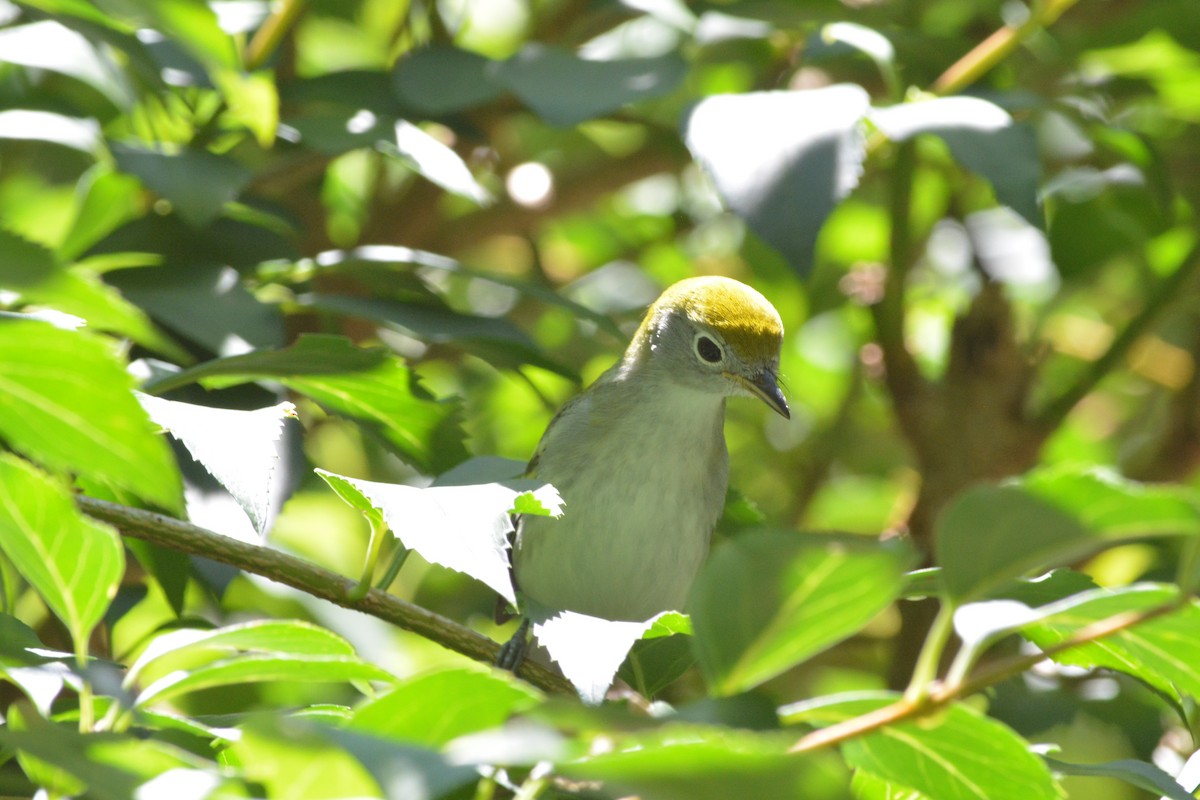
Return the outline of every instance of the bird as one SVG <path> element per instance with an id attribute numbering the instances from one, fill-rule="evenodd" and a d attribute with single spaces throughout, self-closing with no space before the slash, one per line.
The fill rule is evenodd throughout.
<path id="1" fill-rule="evenodd" d="M 569 611 L 613 621 L 645 621 L 663 611 L 684 609 L 692 584 L 707 555 L 712 534 L 725 502 L 730 465 L 723 431 L 727 397 L 756 396 L 777 414 L 790 419 L 789 407 L 778 382 L 783 327 L 779 313 L 760 292 L 737 280 L 716 275 L 684 279 L 668 287 L 650 306 L 620 360 L 553 416 L 526 470 L 526 476 L 554 485 L 563 501 L 563 517 L 524 516 L 517 519 L 511 557 L 511 575 L 518 598 L 555 611 Z M 501 652 L 500 665 L 515 669 L 523 657 L 529 617 Z"/>

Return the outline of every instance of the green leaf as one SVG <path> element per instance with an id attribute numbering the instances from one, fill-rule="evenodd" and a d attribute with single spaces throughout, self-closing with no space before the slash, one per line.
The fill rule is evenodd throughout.
<path id="1" fill-rule="evenodd" d="M 246 289 L 235 269 L 209 262 L 197 263 L 191 257 L 192 248 L 200 246 L 191 240 L 147 242 L 150 247 L 165 249 L 170 257 L 179 257 L 179 261 L 168 261 L 157 267 L 120 270 L 106 275 L 106 279 L 118 287 L 125 296 L 152 315 L 158 322 L 215 353 L 242 352 L 248 347 L 270 347 L 282 344 L 284 337 L 282 314 L 277 306 L 261 302 Z M 211 244 L 219 240 L 215 224 L 207 229 L 205 241 Z M 222 243 L 233 250 L 235 242 Z M 268 239 L 258 227 L 258 237 Z M 251 226 L 240 226 L 242 234 Z"/>
<path id="2" fill-rule="evenodd" d="M 77 685 L 68 665 L 75 660 L 71 653 L 57 652 L 47 649 L 32 629 L 16 618 L 7 614 L 0 614 L 0 677 L 14 684 L 34 705 L 43 716 L 50 716 L 51 706 L 68 680 Z"/>
<path id="3" fill-rule="evenodd" d="M 901 141 L 923 133 L 933 133 L 944 140 L 957 160 L 992 183 L 998 200 L 1011 208 L 1037 228 L 1044 227 L 1044 221 L 1037 198 L 1040 176 L 1040 162 L 1032 127 L 1014 123 L 1010 115 L 998 106 L 980 98 L 960 96 L 925 99 L 871 111 L 871 121 L 890 139 Z"/>
<path id="4" fill-rule="evenodd" d="M 1051 468 L 1033 471 L 1022 479 L 997 486 L 983 486 L 968 490 L 951 502 L 935 524 L 935 546 L 944 586 L 949 595 L 959 601 L 981 598 L 1010 580 L 1032 571 L 1040 571 L 1082 556 L 1112 542 L 1138 536 L 1200 534 L 1200 506 L 1193 491 L 1179 487 L 1143 485 L 1101 469 Z"/>
<path id="5" fill-rule="evenodd" d="M 290 401 L 266 408 L 248 411 L 215 408 L 168 400 L 137 393 L 138 400 L 154 422 L 160 425 L 184 445 L 195 460 L 204 466 L 233 497 L 246 513 L 260 537 L 266 537 L 271 502 L 276 486 L 276 470 L 280 457 L 278 442 L 283 432 L 284 418 L 296 418 L 295 406 Z"/>
<path id="6" fill-rule="evenodd" d="M 348 728 L 391 739 L 438 748 L 460 736 L 497 727 L 513 716 L 539 703 L 539 695 L 507 673 L 482 671 L 478 669 L 448 669 L 422 675 L 405 681 L 389 692 L 358 707 L 348 724 Z"/>
<path id="7" fill-rule="evenodd" d="M 77 184 L 75 216 L 63 242 L 59 248 L 59 253 L 64 259 L 71 260 L 80 257 L 93 245 L 125 223 L 141 215 L 144 211 L 140 185 L 136 178 L 112 170 L 109 166 L 99 164 L 87 171 Z"/>
<path id="8" fill-rule="evenodd" d="M 962 704 L 955 704 L 918 719 L 890 724 L 879 730 L 849 739 L 841 746 L 846 762 L 898 787 L 907 787 L 937 800 L 983 800 L 993 798 L 1020 798 L 1024 800 L 1055 800 L 1062 795 L 1044 761 L 1030 751 L 1027 742 L 1006 726 Z M 898 693 L 870 692 L 824 697 L 790 706 L 781 711 L 786 723 L 824 727 L 869 713 L 901 699 Z"/>
<path id="9" fill-rule="evenodd" d="M 0 31 L 0 61 L 64 74 L 88 84 L 116 106 L 122 107 L 132 103 L 132 92 L 123 72 L 103 50 L 93 45 L 87 38 L 55 21 L 43 20 L 32 24 L 10 27 Z"/>
<path id="10" fill-rule="evenodd" d="M 1175 610 L 1106 636 L 1102 640 L 1071 648 L 1052 657 L 1056 662 L 1070 665 L 1113 669 L 1136 677 L 1178 702 L 1183 696 L 1200 697 L 1200 641 L 1195 634 L 1200 628 L 1200 604 L 1193 600 Z M 1090 624 L 1125 614 L 1145 611 L 1179 602 L 1179 588 L 1161 584 L 1137 584 L 1119 589 L 1099 589 L 1068 599 L 1045 610 L 1049 613 L 1021 629 L 1021 635 L 1044 649 L 1068 638 Z"/>
<path id="11" fill-rule="evenodd" d="M 210 662 L 238 653 L 248 653 L 291 656 L 346 657 L 354 655 L 353 647 L 342 637 L 322 627 L 306 622 L 291 620 L 261 620 L 210 630 L 181 629 L 156 637 L 130 667 L 124 682 L 126 686 L 153 680 L 175 671 Z"/>
<path id="12" fill-rule="evenodd" d="M 338 800 L 351 797 L 374 798 L 385 796 L 364 766 L 344 749 L 323 740 L 300 726 L 287 725 L 285 720 L 269 725 L 276 720 L 263 719 L 242 727 L 236 740 L 232 742 L 222 756 L 222 760 L 265 789 L 265 797 L 293 800 Z"/>
<path id="13" fill-rule="evenodd" d="M 575 371 L 547 357 L 529 337 L 507 319 L 468 314 L 428 304 L 373 297 L 356 297 L 322 294 L 301 298 L 301 302 L 313 308 L 369 319 L 400 330 L 426 342 L 452 344 L 497 365 L 515 367 L 528 363 L 575 380 Z"/>
<path id="14" fill-rule="evenodd" d="M 23 299 L 32 304 L 42 305 L 83 318 L 91 328 L 117 333 L 128 337 L 138 343 L 179 360 L 189 360 L 188 354 L 156 328 L 142 310 L 125 300 L 115 289 L 102 283 L 95 275 L 80 269 L 69 270 L 58 261 L 52 251 L 0 228 L 0 288 L 19 292 Z"/>
<path id="15" fill-rule="evenodd" d="M 794 737 L 688 725 L 664 725 L 659 730 L 617 737 L 610 752 L 556 765 L 556 771 L 570 778 L 603 782 L 606 796 L 637 796 L 662 800 L 727 800 L 731 798 L 753 798 L 757 800 L 782 800 L 825 795 L 810 792 L 810 781 L 820 778 L 814 761 L 786 753 Z"/>
<path id="16" fill-rule="evenodd" d="M 503 93 L 504 89 L 491 78 L 490 69 L 493 62 L 475 53 L 446 45 L 431 45 L 411 52 L 398 61 L 392 75 L 393 86 L 401 102 L 421 113 L 438 116 L 469 108 L 489 102 Z"/>
<path id="17" fill-rule="evenodd" d="M 234 200 L 251 178 L 251 172 L 232 159 L 202 150 L 189 150 L 173 154 L 123 145 L 113 147 L 113 154 L 121 171 L 138 176 L 143 184 L 170 202 L 180 217 L 191 226 L 199 228 L 211 222 L 220 215 L 226 203 Z"/>
<path id="18" fill-rule="evenodd" d="M 240 60 L 233 40 L 221 29 L 214 11 L 204 0 L 133 0 L 132 8 L 140 12 L 138 21 L 155 28 L 181 44 L 196 58 L 207 66 L 235 69 L 240 68 Z"/>
<path id="19" fill-rule="evenodd" d="M 647 697 L 653 697 L 684 674 L 695 662 L 694 651 L 691 640 L 692 628 L 690 619 L 685 615 L 675 612 L 659 616 L 634 644 L 618 673 L 619 677 Z"/>
<path id="20" fill-rule="evenodd" d="M 124 571 L 124 552 L 118 535 L 111 527 L 86 517 L 78 511 L 67 488 L 27 463 L 9 454 L 0 454 L 0 541 L 3 551 L 68 629 L 79 653 L 86 653 L 89 636 L 115 595 Z"/>
<path id="21" fill-rule="evenodd" d="M 1057 759 L 1045 758 L 1046 762 L 1054 772 L 1062 775 L 1096 777 L 1108 777 L 1120 780 L 1130 785 L 1172 800 L 1195 800 L 1193 793 L 1188 791 L 1168 774 L 1153 764 L 1131 759 L 1124 759 L 1096 764 L 1081 764 L 1064 762 Z"/>
<path id="22" fill-rule="evenodd" d="M 561 49 L 531 42 L 512 58 L 495 66 L 493 73 L 495 80 L 508 88 L 543 119 L 553 125 L 567 127 L 610 113 L 629 103 L 670 93 L 682 81 L 687 69 L 687 63 L 676 53 L 650 58 L 615 60 L 586 60 Z"/>
<path id="23" fill-rule="evenodd" d="M 467 456 L 458 425 L 458 404 L 432 400 L 413 385 L 413 378 L 404 363 L 381 348 L 357 348 L 343 337 L 320 335 L 301 336 L 294 345 L 278 350 L 265 350 L 217 359 L 190 368 L 146 387 L 157 394 L 198 380 L 210 388 L 266 379 L 275 380 L 296 391 L 309 396 L 330 411 L 355 418 L 378 435 L 403 458 L 426 472 L 436 472 L 462 461 Z"/>
<path id="24" fill-rule="evenodd" d="M 537 283 L 470 267 L 446 255 L 395 245 L 368 245 L 346 250 L 330 250 L 319 254 L 316 259 L 319 266 L 327 270 L 343 270 L 361 265 L 380 266 L 418 266 L 464 276 L 513 289 L 526 297 L 565 309 L 578 318 L 593 323 L 616 339 L 624 341 L 626 337 L 610 318 L 564 296 L 558 292 Z"/>
<path id="25" fill-rule="evenodd" d="M 766 532 L 743 535 L 716 550 L 693 587 L 690 606 L 698 662 L 714 693 L 733 694 L 752 688 L 857 632 L 899 596 L 908 553 L 848 539 L 783 532 Z"/>
<path id="26" fill-rule="evenodd" d="M 47 466 L 108 482 L 175 512 L 181 508 L 181 484 L 179 473 L 165 440 L 155 433 L 149 419 L 132 395 L 132 380 L 103 341 L 84 332 L 64 331 L 42 322 L 0 319 L 0 435 L 15 449 Z"/>
<path id="27" fill-rule="evenodd" d="M 168 675 L 145 688 L 135 699 L 136 706 L 143 706 L 155 701 L 162 701 L 197 690 L 264 682 L 313 682 L 394 681 L 394 676 L 381 668 L 352 656 L 251 654 L 207 664 L 190 671 L 180 671 Z"/>
<path id="28" fill-rule="evenodd" d="M 781 253 L 801 276 L 807 275 L 812 265 L 814 248 L 820 228 L 835 206 L 858 184 L 866 149 L 861 127 L 869 105 L 868 93 L 854 85 L 840 85 L 816 90 L 715 95 L 698 102 L 684 124 L 686 145 L 711 177 L 725 205 L 767 243 Z"/>
<path id="29" fill-rule="evenodd" d="M 512 530 L 511 513 L 515 500 L 534 480 L 461 486 L 433 486 L 426 488 L 353 479 L 318 469 L 317 473 L 355 508 L 377 510 L 404 547 L 417 552 L 426 560 L 466 574 L 482 582 L 512 602 L 516 602 L 509 573 L 508 536 Z"/>

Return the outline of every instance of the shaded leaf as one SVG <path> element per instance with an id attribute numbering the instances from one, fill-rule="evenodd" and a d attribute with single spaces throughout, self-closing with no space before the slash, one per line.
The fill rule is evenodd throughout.
<path id="1" fill-rule="evenodd" d="M 458 425 L 458 403 L 434 401 L 413 385 L 413 378 L 404 363 L 381 348 L 357 348 L 343 337 L 307 334 L 285 349 L 259 351 L 210 361 L 168 377 L 147 387 L 158 394 L 197 380 L 208 386 L 223 386 L 265 379 L 275 380 L 317 401 L 328 410 L 355 418 L 378 435 L 402 457 L 424 471 L 435 472 L 461 461 L 467 456 Z"/>
<path id="2" fill-rule="evenodd" d="M 0 542 L 6 555 L 69 630 L 78 652 L 86 652 L 89 636 L 115 595 L 124 570 L 124 553 L 118 534 L 109 526 L 86 517 L 77 509 L 67 488 L 11 454 L 0 454 Z"/>
<path id="3" fill-rule="evenodd" d="M 857 632 L 897 597 L 903 585 L 903 570 L 910 556 L 906 551 L 861 544 L 848 539 L 804 535 L 790 532 L 765 532 L 742 535 L 716 550 L 694 584 L 689 606 L 695 631 L 694 641 L 700 666 L 714 693 L 733 694 L 752 688 Z"/>
<path id="4" fill-rule="evenodd" d="M 1070 763 L 1047 757 L 1046 762 L 1054 772 L 1062 775 L 1096 777 L 1109 777 L 1172 800 L 1194 800 L 1194 795 L 1168 774 L 1153 764 L 1131 759 L 1124 759 L 1096 764 L 1086 764 Z"/>
<path id="5" fill-rule="evenodd" d="M 289 401 L 267 408 L 248 411 L 214 408 L 164 399 L 138 393 L 138 400 L 153 420 L 182 442 L 194 459 L 205 467 L 234 498 L 247 514 L 260 537 L 265 537 L 268 528 L 270 505 L 276 485 L 276 468 L 281 457 L 277 444 L 282 433 L 284 418 L 296 418 L 295 406 Z"/>
<path id="6" fill-rule="evenodd" d="M 531 42 L 508 61 L 496 64 L 492 73 L 497 82 L 507 87 L 544 120 L 554 125 L 566 127 L 610 113 L 629 103 L 663 95 L 673 90 L 685 76 L 687 63 L 676 53 L 650 58 L 611 60 L 587 60 L 561 49 Z"/>
<path id="7" fill-rule="evenodd" d="M 782 91 L 710 96 L 697 104 L 685 122 L 685 140 L 693 155 L 711 177 L 724 203 L 766 242 L 780 252 L 803 277 L 812 267 L 813 249 L 822 225 L 836 204 L 858 184 L 866 149 L 860 123 L 869 109 L 869 96 L 858 86 L 840 85 L 822 89 L 790 92 Z"/>
<path id="8" fill-rule="evenodd" d="M 13 448 L 52 468 L 71 471 L 124 488 L 171 511 L 181 509 L 181 480 L 166 442 L 154 432 L 151 422 L 132 395 L 132 380 L 102 341 L 83 332 L 65 331 L 44 323 L 0 318 L 0 434 Z"/>
<path id="9" fill-rule="evenodd" d="M 365 318 L 396 328 L 426 342 L 452 344 L 497 365 L 514 367 L 523 364 L 531 364 L 573 379 L 577 377 L 573 370 L 552 360 L 542 352 L 537 344 L 507 319 L 468 314 L 425 303 L 408 302 L 387 298 L 357 297 L 322 294 L 300 298 L 302 303 L 314 308 Z"/>
<path id="10" fill-rule="evenodd" d="M 688 616 L 675 612 L 670 612 L 657 617 L 634 644 L 618 673 L 621 678 L 645 696 L 652 697 L 672 683 L 696 662 L 691 641 L 692 627 Z"/>
<path id="11" fill-rule="evenodd" d="M 169 201 L 182 219 L 193 227 L 202 227 L 220 215 L 226 203 L 234 200 L 251 178 L 251 172 L 230 158 L 201 150 L 189 150 L 173 154 L 123 145 L 113 147 L 113 154 L 120 169 L 124 172 L 135 175 L 149 188 Z"/>
<path id="12" fill-rule="evenodd" d="M 1200 533 L 1200 510 L 1191 491 L 1174 487 L 1157 487 L 1140 484 L 1103 471 L 1054 468 L 1032 472 L 1024 478 L 997 486 L 972 487 L 951 502 L 935 524 L 935 545 L 944 587 L 951 597 L 961 601 L 982 597 L 1007 582 L 1032 570 L 1043 570 L 1127 537 L 1162 534 L 1193 535 Z"/>
<path id="13" fill-rule="evenodd" d="M 873 110 L 870 119 L 885 135 L 894 140 L 905 140 L 922 133 L 932 133 L 943 139 L 959 162 L 990 181 L 1000 202 L 1010 207 L 1038 229 L 1045 225 L 1037 199 L 1040 165 L 1033 130 L 1027 125 L 1014 123 L 1010 115 L 998 106 L 980 98 L 960 96 L 927 99 Z"/>
<path id="14" fill-rule="evenodd" d="M 397 63 L 392 75 L 393 86 L 401 102 L 419 112 L 437 116 L 476 106 L 493 100 L 503 92 L 503 87 L 492 80 L 489 67 L 493 63 L 479 54 L 449 46 L 435 44 L 412 51 Z"/>
<path id="15" fill-rule="evenodd" d="M 1056 800 L 1062 794 L 1045 763 L 1029 750 L 1028 743 L 1006 726 L 960 703 L 919 719 L 890 724 L 878 730 L 848 740 L 841 746 L 846 762 L 898 787 L 907 787 L 937 800 L 1037 800 Z M 807 724 L 824 727 L 874 711 L 900 699 L 899 693 L 866 692 L 818 698 L 789 706 L 781 712 L 787 724 Z"/>

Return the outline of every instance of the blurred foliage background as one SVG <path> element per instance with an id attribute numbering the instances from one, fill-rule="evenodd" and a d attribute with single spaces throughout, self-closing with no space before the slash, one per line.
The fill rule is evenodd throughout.
<path id="1" fill-rule="evenodd" d="M 304 334 L 339 334 L 408 368 L 421 431 L 283 382 L 180 388 L 169 397 L 219 408 L 254 409 L 293 398 L 300 421 L 286 424 L 279 487 L 271 497 L 271 543 L 346 575 L 358 575 L 368 546 L 368 526 L 310 470 L 420 486 L 474 454 L 527 460 L 555 409 L 616 360 L 645 306 L 669 283 L 696 274 L 726 274 L 754 285 L 776 304 L 787 328 L 782 367 L 793 418 L 782 421 L 752 402 L 730 402 L 727 425 L 733 487 L 718 540 L 755 525 L 909 537 L 927 554 L 937 513 L 965 487 L 1044 465 L 1105 464 L 1134 479 L 1195 486 L 1200 456 L 1200 293 L 1193 277 L 1200 191 L 1200 33 L 1194 0 L 756 0 L 686 4 L 664 0 L 355 0 L 96 0 L 0 0 L 0 308 L 76 314 L 132 362 L 139 380 L 220 358 L 287 347 Z M 841 84 L 861 86 L 876 109 L 933 94 L 970 94 L 1006 111 L 1027 139 L 960 151 L 946 137 L 885 138 L 875 122 L 852 120 L 865 156 L 846 191 L 799 183 L 799 208 L 817 232 L 808 252 L 781 252 L 745 214 L 731 214 L 683 136 L 691 107 L 705 97 L 770 90 L 814 90 Z M 346 637 L 364 658 L 402 676 L 462 660 L 424 639 L 202 559 L 165 566 L 161 552 L 127 574 L 99 650 L 124 662 L 180 618 L 231 621 L 261 616 L 313 619 Z M 1041 676 L 1054 687 L 1035 696 L 1020 678 L 997 688 L 993 712 L 1025 736 L 1057 743 L 1076 760 L 1137 758 L 1179 767 L 1192 745 L 1138 682 L 1090 674 Z M 775 700 L 896 684 L 929 617 L 892 608 L 846 643 L 765 686 Z M 390 591 L 498 638 L 486 587 L 413 556 Z M 280 681 L 196 693 L 181 701 L 189 713 L 215 714 L 317 702 L 347 702 L 352 693 Z M 1103 587 L 1174 575 L 1176 547 L 1138 541 L 1076 565 Z M 253 542 L 255 528 L 234 501 L 183 455 L 187 517 L 200 525 Z M 6 566 L 6 607 L 57 648 L 71 650 L 66 635 Z M 1068 778 L 1076 797 L 1144 797 L 1114 780 Z M 163 496 L 97 479 L 88 492 L 129 503 Z M 704 691 L 693 671 L 666 692 L 682 703 Z M 86 414 L 106 414 L 83 396 L 61 398 Z M 781 115 L 775 123 L 803 129 L 815 120 Z M 1022 209 L 1010 200 L 1027 177 Z"/>

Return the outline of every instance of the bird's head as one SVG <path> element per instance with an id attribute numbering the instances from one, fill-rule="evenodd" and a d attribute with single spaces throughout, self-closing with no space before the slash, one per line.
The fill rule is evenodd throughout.
<path id="1" fill-rule="evenodd" d="M 636 354 L 644 364 L 678 384 L 702 391 L 724 395 L 753 395 L 786 418 L 790 417 L 788 406 L 777 382 L 783 326 L 778 312 L 764 296 L 753 288 L 730 278 L 711 276 L 687 279 L 672 285 L 652 304 L 630 347 L 630 355 Z"/>

